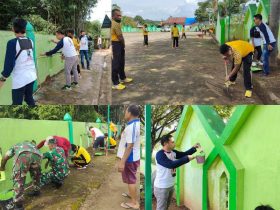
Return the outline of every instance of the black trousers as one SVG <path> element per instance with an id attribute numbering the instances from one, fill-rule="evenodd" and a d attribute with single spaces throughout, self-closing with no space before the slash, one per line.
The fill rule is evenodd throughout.
<path id="1" fill-rule="evenodd" d="M 87 163 L 84 157 L 73 157 L 71 160 L 75 165 L 79 167 L 83 167 L 89 164 L 90 163 Z"/>
<path id="2" fill-rule="evenodd" d="M 123 44 L 120 42 L 118 42 L 112 41 L 112 49 L 113 53 L 112 64 L 112 79 L 113 85 L 117 85 L 120 83 L 119 80 L 120 79 L 122 80 L 126 79 L 125 70 L 125 50 Z"/>
<path id="3" fill-rule="evenodd" d="M 147 45 L 148 47 L 148 35 L 144 35 L 144 45 Z"/>
<path id="4" fill-rule="evenodd" d="M 179 37 L 173 37 L 173 47 L 179 47 Z"/>
<path id="5" fill-rule="evenodd" d="M 250 53 L 250 54 L 243 58 L 242 61 L 243 65 L 243 69 L 244 85 L 246 90 L 252 90 L 252 80 L 251 69 L 253 58 L 253 53 Z M 230 78 L 231 83 L 232 82 L 235 82 L 237 78 L 238 74 L 238 72 Z M 232 70 L 233 70 L 235 66 L 233 63 Z"/>
<path id="6" fill-rule="evenodd" d="M 24 100 L 27 104 L 27 105 L 31 106 L 35 106 L 35 102 L 33 96 L 33 91 L 34 81 L 21 88 L 17 89 L 12 89 L 12 105 L 22 105 L 23 101 Z"/>
<path id="7" fill-rule="evenodd" d="M 104 147 L 105 146 L 104 137 L 99 137 L 95 139 L 93 146 L 96 150 L 97 149 L 100 147 Z"/>
<path id="8" fill-rule="evenodd" d="M 257 60 L 260 61 L 262 56 L 262 47 L 260 46 L 256 47 L 255 46 L 255 50 L 257 53 Z"/>
<path id="9" fill-rule="evenodd" d="M 183 38 L 187 39 L 186 34 L 184 32 L 182 35 L 182 40 Z"/>

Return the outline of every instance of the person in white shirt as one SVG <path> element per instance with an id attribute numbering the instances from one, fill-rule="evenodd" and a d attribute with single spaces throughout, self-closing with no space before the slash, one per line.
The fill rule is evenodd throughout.
<path id="1" fill-rule="evenodd" d="M 125 115 L 125 119 L 128 123 L 122 135 L 123 141 L 119 144 L 124 146 L 124 148 L 119 148 L 123 152 L 118 152 L 118 156 L 122 157 L 118 165 L 118 171 L 122 173 L 123 184 L 124 183 L 128 185 L 128 194 L 131 202 L 125 202 L 120 205 L 125 208 L 139 209 L 139 203 L 137 199 L 137 171 L 140 165 L 140 118 L 139 120 L 140 112 L 140 108 L 136 105 L 130 105 L 126 110 Z"/>
<path id="2" fill-rule="evenodd" d="M 252 43 L 254 47 L 256 52 L 257 52 L 257 57 L 256 55 L 257 62 L 253 62 L 252 65 L 252 66 L 263 65 L 262 60 L 261 62 L 262 54 L 262 40 L 260 30 L 256 27 L 255 26 L 251 28 L 250 32 L 250 36 L 252 40 Z"/>
<path id="3" fill-rule="evenodd" d="M 98 47 L 100 51 L 102 48 L 102 39 L 100 35 L 98 38 Z"/>
<path id="4" fill-rule="evenodd" d="M 157 206 L 156 210 L 167 210 L 169 206 L 174 192 L 174 188 L 176 172 L 176 168 L 177 168 L 197 158 L 193 155 L 201 145 L 198 143 L 189 150 L 184 152 L 180 152 L 174 149 L 175 145 L 172 135 L 166 135 L 162 137 L 161 142 L 163 149 L 157 152 L 156 157 L 156 175 L 154 183 L 154 194 L 156 198 L 157 202 Z"/>
<path id="5" fill-rule="evenodd" d="M 256 26 L 259 30 L 261 34 L 262 40 L 264 44 L 263 47 L 263 76 L 268 76 L 270 73 L 270 65 L 269 61 L 270 55 L 276 47 L 277 42 L 271 30 L 267 24 L 263 23 L 262 19 L 263 19 L 262 15 L 260 14 L 256 14 L 254 17 L 254 22 Z"/>
<path id="6" fill-rule="evenodd" d="M 90 130 L 93 140 L 93 146 L 94 150 L 98 149 L 100 147 L 105 147 L 104 137 L 104 133 L 99 129 L 95 127 L 91 127 L 93 126 L 89 127 L 89 132 Z"/>
<path id="7" fill-rule="evenodd" d="M 12 105 L 22 105 L 24 99 L 28 105 L 33 106 L 36 104 L 33 98 L 33 87 L 37 77 L 35 63 L 33 53 L 34 44 L 29 38 L 25 37 L 26 29 L 27 22 L 23 19 L 16 19 L 13 23 L 13 30 L 15 34 L 16 38 L 8 41 L 7 45 L 5 58 L 4 69 L 1 74 L 0 81 L 0 89 L 4 84 L 4 83 L 9 76 L 12 76 Z"/>
<path id="8" fill-rule="evenodd" d="M 87 65 L 87 69 L 90 70 L 89 48 L 89 41 L 88 36 L 87 36 L 85 31 L 82 30 L 80 33 L 80 38 L 79 36 L 80 42 L 80 52 L 82 68 L 85 69 L 84 61 L 84 57 L 85 58 Z"/>
<path id="9" fill-rule="evenodd" d="M 78 55 L 77 53 L 73 42 L 72 39 L 64 35 L 63 31 L 59 30 L 57 30 L 56 35 L 56 37 L 59 41 L 54 49 L 48 52 L 40 54 L 43 56 L 46 55 L 46 56 L 50 56 L 56 53 L 61 49 L 62 49 L 63 58 L 65 59 L 65 67 L 64 65 L 65 70 L 66 80 L 66 85 L 62 87 L 62 90 L 72 90 L 71 85 L 74 87 L 78 87 L 78 80 L 79 78 L 77 69 L 78 61 Z M 74 76 L 74 81 L 75 82 L 71 83 L 71 71 L 73 72 Z"/>

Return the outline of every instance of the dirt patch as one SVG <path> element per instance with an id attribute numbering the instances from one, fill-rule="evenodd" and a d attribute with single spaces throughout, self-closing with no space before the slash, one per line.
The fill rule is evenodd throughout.
<path id="1" fill-rule="evenodd" d="M 219 53 L 217 45 L 210 36 L 203 39 L 199 38 L 196 33 L 188 34 L 188 40 L 180 40 L 180 47 L 174 50 L 171 46 L 170 33 L 150 33 L 150 46 L 147 48 L 143 47 L 143 38 L 141 33 L 125 33 L 126 44 L 126 68 L 127 76 L 134 78 L 134 82 L 128 85 L 126 90 L 121 92 L 117 91 L 113 91 L 112 104 L 128 104 L 132 103 L 141 104 L 220 104 L 230 105 L 235 104 L 263 104 L 258 95 L 254 94 L 252 99 L 246 99 L 244 96 L 245 90 L 243 84 L 243 76 L 239 75 L 236 86 L 232 87 L 229 98 L 224 90 L 224 85 L 225 71 L 223 61 Z"/>
<path id="2" fill-rule="evenodd" d="M 42 188 L 42 192 L 40 196 L 36 198 L 30 198 L 26 197 L 26 206 L 25 204 L 27 210 L 37 210 L 44 209 L 48 210 L 65 209 L 74 210 L 79 209 L 88 198 L 92 191 L 98 191 L 102 184 L 108 181 L 108 177 L 115 162 L 115 154 L 111 154 L 107 156 L 103 156 L 95 157 L 92 162 L 87 168 L 83 170 L 79 170 L 71 168 L 71 172 L 69 176 L 65 179 L 64 185 L 59 189 L 49 186 Z M 90 151 L 92 155 L 92 151 L 90 150 Z"/>
<path id="3" fill-rule="evenodd" d="M 144 180 L 145 178 L 143 174 L 141 174 L 140 177 L 141 177 L 141 181 L 140 185 L 143 186 L 143 187 L 140 192 L 140 198 L 141 206 L 140 210 L 145 210 L 145 192 L 144 194 L 145 189 L 145 185 Z M 177 206 L 176 201 L 177 200 L 173 198 L 171 204 L 169 208 L 169 210 L 190 210 L 187 207 L 183 206 Z M 153 194 L 152 202 L 152 206 L 153 210 L 157 209 L 156 208 L 156 199 Z"/>

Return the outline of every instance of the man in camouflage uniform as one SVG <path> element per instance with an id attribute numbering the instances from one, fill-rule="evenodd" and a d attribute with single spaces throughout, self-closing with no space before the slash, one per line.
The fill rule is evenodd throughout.
<path id="1" fill-rule="evenodd" d="M 41 161 L 42 157 L 39 151 L 33 143 L 25 141 L 24 143 L 19 143 L 15 145 L 7 151 L 1 162 L 0 172 L 5 170 L 5 166 L 8 160 L 14 157 L 13 169 L 13 173 L 12 177 L 13 179 L 14 195 L 14 199 L 15 209 L 20 210 L 24 209 L 23 205 L 24 197 L 24 187 L 27 173 L 30 172 L 31 177 L 34 190 L 30 195 L 36 196 L 40 195 L 40 187 L 41 165 Z"/>
<path id="2" fill-rule="evenodd" d="M 41 175 L 41 186 L 48 185 L 46 184 L 53 183 L 57 188 L 61 187 L 65 178 L 69 173 L 69 168 L 65 154 L 64 150 L 60 147 L 57 146 L 56 141 L 55 139 L 49 139 L 48 144 L 50 151 L 47 152 L 43 154 L 43 159 L 47 159 L 51 165 L 52 170 Z"/>

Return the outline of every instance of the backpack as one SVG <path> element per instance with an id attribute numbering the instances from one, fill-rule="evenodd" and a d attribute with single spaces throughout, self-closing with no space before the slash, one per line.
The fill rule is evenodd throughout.
<path id="1" fill-rule="evenodd" d="M 32 42 L 29 38 L 25 39 L 21 39 L 17 38 L 17 42 L 18 41 L 20 46 L 20 50 L 16 56 L 15 59 L 16 61 L 17 59 L 21 53 L 25 50 L 31 50 L 33 49 Z"/>

